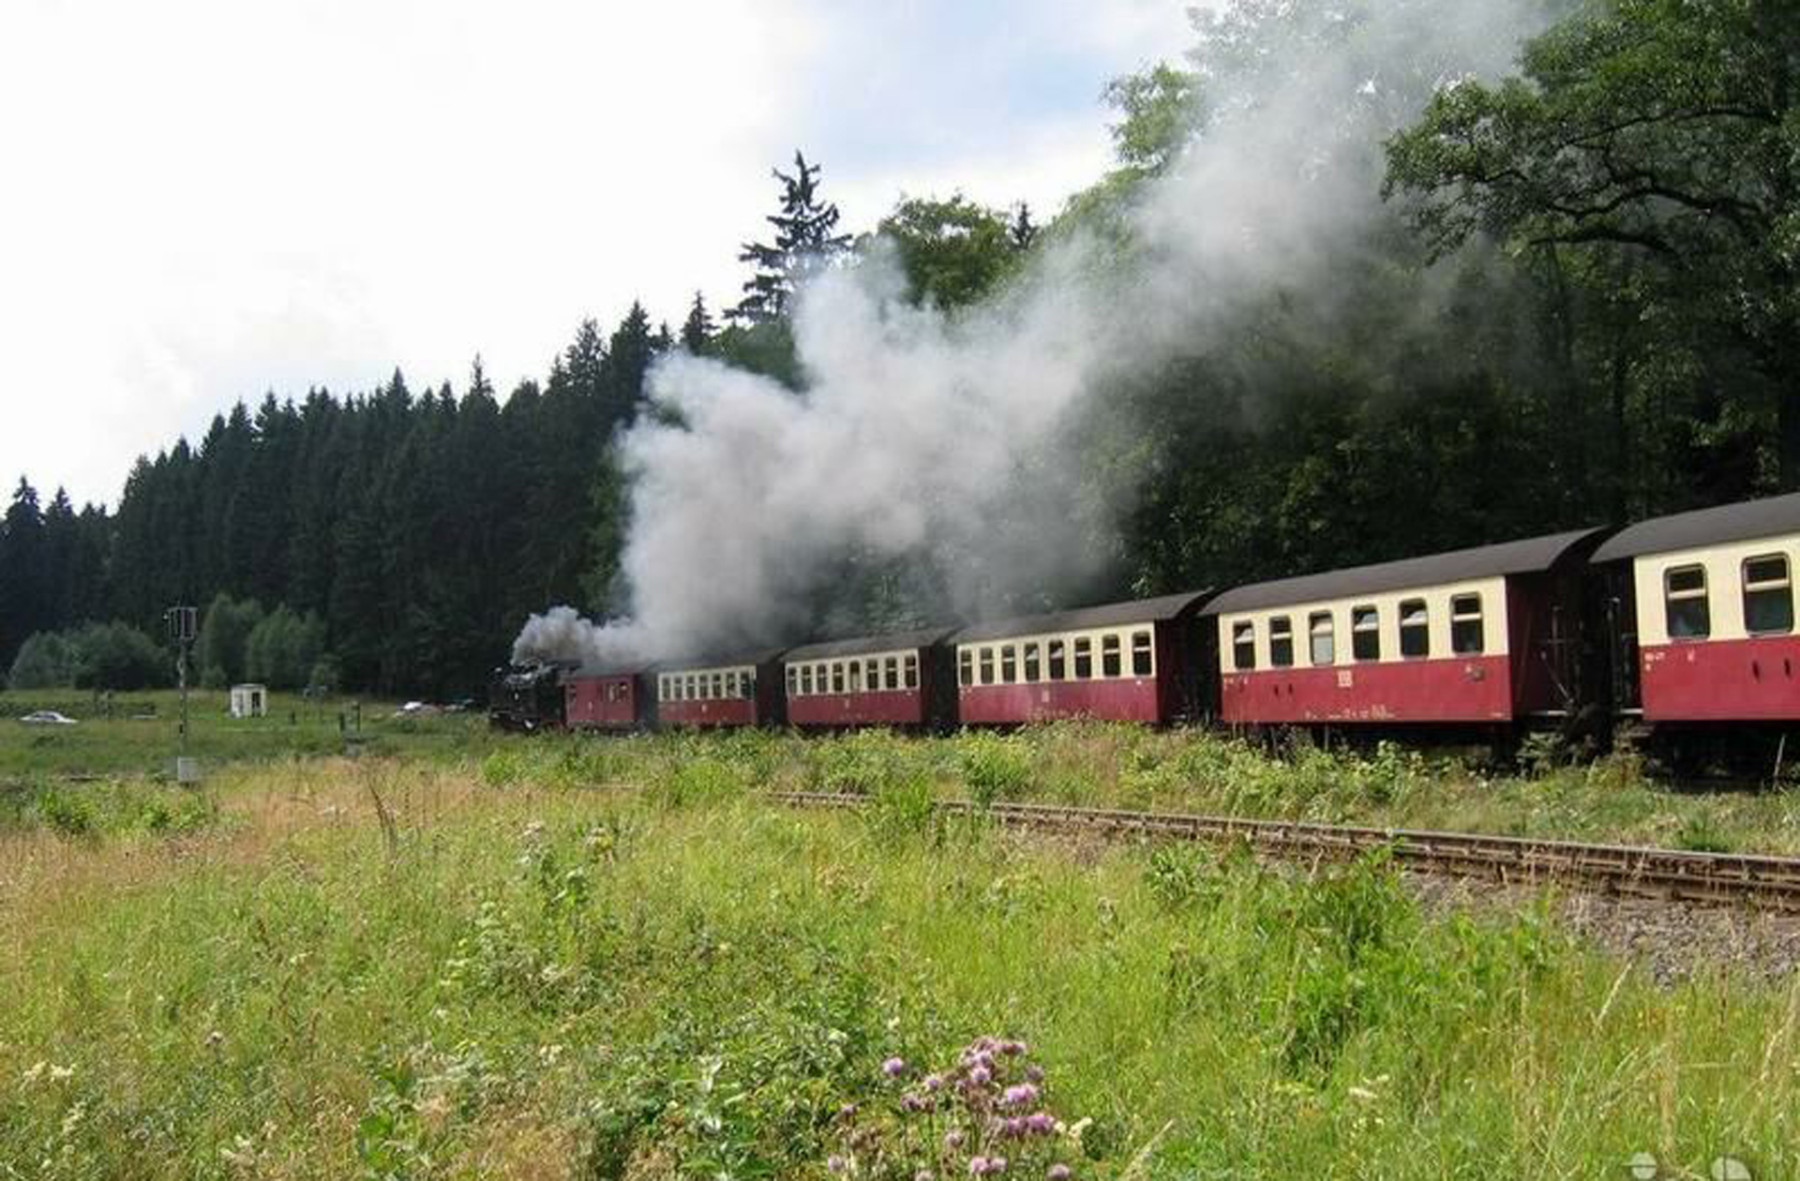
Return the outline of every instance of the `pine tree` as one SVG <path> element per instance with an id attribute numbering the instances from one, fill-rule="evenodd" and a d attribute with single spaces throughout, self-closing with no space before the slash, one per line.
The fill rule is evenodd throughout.
<path id="1" fill-rule="evenodd" d="M 696 290 L 692 305 L 680 333 L 680 345 L 690 353 L 697 356 L 706 355 L 717 328 L 705 304 L 703 294 Z"/>
<path id="2" fill-rule="evenodd" d="M 25 638 L 44 629 L 49 616 L 47 601 L 49 588 L 44 585 L 44 523 L 36 490 L 22 476 L 0 526 L 0 668 L 8 667 Z"/>
<path id="3" fill-rule="evenodd" d="M 608 434 L 619 425 L 629 425 L 635 418 L 639 405 L 643 402 L 645 377 L 657 351 L 657 341 L 650 328 L 648 316 L 641 303 L 634 301 L 626 316 L 609 340 L 605 373 L 605 398 L 602 428 Z"/>
<path id="4" fill-rule="evenodd" d="M 1028 249 L 1037 237 L 1039 229 L 1032 219 L 1028 203 L 1022 201 L 1016 206 L 1014 217 L 1008 228 L 1009 237 L 1015 247 L 1020 250 Z"/>
<path id="5" fill-rule="evenodd" d="M 776 230 L 773 244 L 745 243 L 738 258 L 755 266 L 755 273 L 744 283 L 745 298 L 727 313 L 729 319 L 754 324 L 784 317 L 791 297 L 808 275 L 829 264 L 832 259 L 849 248 L 850 236 L 833 234 L 840 216 L 836 204 L 820 203 L 817 192 L 820 165 L 806 163 L 803 154 L 797 151 L 793 176 L 774 169 L 773 175 L 783 188 L 781 212 L 765 218 Z"/>

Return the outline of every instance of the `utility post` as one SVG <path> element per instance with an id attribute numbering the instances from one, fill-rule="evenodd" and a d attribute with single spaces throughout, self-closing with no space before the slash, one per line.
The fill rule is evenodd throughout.
<path id="1" fill-rule="evenodd" d="M 193 775 L 193 768 L 187 757 L 189 724 L 187 673 L 188 651 L 197 634 L 197 607 L 177 605 L 164 612 L 170 637 L 177 645 L 177 667 L 180 698 L 180 719 L 178 731 L 177 782 L 188 782 Z"/>

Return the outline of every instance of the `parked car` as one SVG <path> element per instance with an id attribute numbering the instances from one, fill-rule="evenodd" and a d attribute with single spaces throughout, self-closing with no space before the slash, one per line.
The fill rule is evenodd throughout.
<path id="1" fill-rule="evenodd" d="M 24 715 L 18 719 L 21 723 L 29 725 L 77 725 L 77 720 L 53 710 L 41 710 Z"/>

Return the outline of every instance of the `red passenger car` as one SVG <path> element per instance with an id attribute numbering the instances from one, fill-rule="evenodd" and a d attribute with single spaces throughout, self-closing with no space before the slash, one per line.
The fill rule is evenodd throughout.
<path id="1" fill-rule="evenodd" d="M 727 658 L 660 664 L 646 679 L 653 680 L 657 699 L 657 718 L 662 725 L 699 727 L 784 725 L 786 718 L 781 682 L 780 649 Z"/>
<path id="2" fill-rule="evenodd" d="M 957 671 L 959 717 L 964 724 L 1011 724 L 1072 717 L 1166 723 L 1198 711 L 1201 664 L 1195 612 L 1209 592 L 1180 594 L 976 625 L 952 635 Z"/>
<path id="3" fill-rule="evenodd" d="M 936 629 L 815 644 L 793 649 L 784 656 L 787 718 L 795 726 L 813 728 L 861 726 L 944 727 L 953 724 L 955 700 L 949 652 L 943 645 L 950 629 Z"/>
<path id="4" fill-rule="evenodd" d="M 1205 613 L 1215 621 L 1221 717 L 1228 723 L 1258 725 L 1376 723 L 1509 723 L 1527 716 L 1565 716 L 1573 709 L 1581 668 L 1582 566 L 1604 531 L 1585 530 L 1239 587 L 1212 600 Z"/>
<path id="5" fill-rule="evenodd" d="M 1795 635 L 1793 568 L 1800 555 L 1800 493 L 1652 519 L 1624 529 L 1596 550 L 1593 561 L 1606 569 L 1613 587 L 1613 632 L 1621 643 L 1615 670 L 1625 710 L 1640 708 L 1646 722 L 1788 721 L 1800 718 L 1800 638 Z"/>
<path id="6" fill-rule="evenodd" d="M 566 676 L 564 683 L 566 725 L 572 729 L 619 731 L 635 730 L 645 725 L 649 717 L 648 695 L 644 691 L 642 679 L 637 673 L 580 671 Z"/>

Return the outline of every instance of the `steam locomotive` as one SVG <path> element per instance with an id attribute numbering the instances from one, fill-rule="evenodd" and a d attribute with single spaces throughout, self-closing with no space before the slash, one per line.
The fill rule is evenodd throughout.
<path id="1" fill-rule="evenodd" d="M 1777 734 L 1800 717 L 1800 636 L 1796 636 L 1792 567 L 1800 553 L 1800 493 L 1645 520 L 1623 528 L 1592 528 L 1273 581 L 932 630 L 842 639 L 783 650 L 723 654 L 634 668 L 535 667 L 500 671 L 493 684 L 494 723 L 521 729 L 552 726 L 605 731 L 668 727 L 792 726 L 803 729 L 1007 725 L 1078 716 L 1159 724 L 1187 722 L 1243 727 L 1324 727 L 1364 734 L 1479 732 L 1499 739 L 1545 728 L 1572 734 L 1673 730 L 1736 742 L 1753 731 Z"/>

